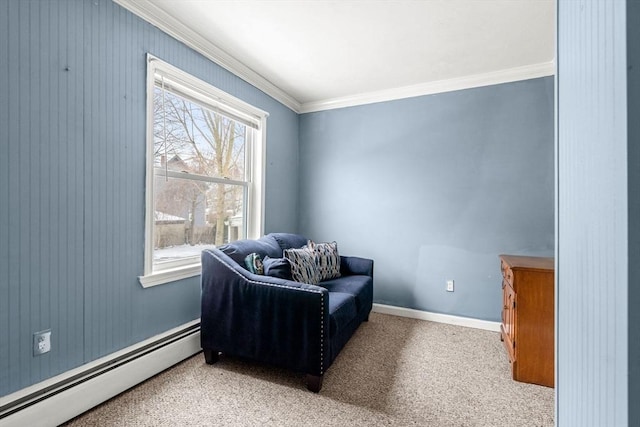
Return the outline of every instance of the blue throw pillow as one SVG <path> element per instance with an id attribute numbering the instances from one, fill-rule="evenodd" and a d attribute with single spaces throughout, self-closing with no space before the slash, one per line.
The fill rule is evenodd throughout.
<path id="1" fill-rule="evenodd" d="M 289 262 L 286 258 L 271 258 L 266 255 L 263 261 L 264 270 L 264 274 L 270 276 L 288 280 L 292 280 L 291 266 Z"/>

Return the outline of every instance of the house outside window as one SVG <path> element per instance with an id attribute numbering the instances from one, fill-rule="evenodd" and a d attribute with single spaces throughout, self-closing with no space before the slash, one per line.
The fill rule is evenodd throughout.
<path id="1" fill-rule="evenodd" d="M 263 197 L 264 143 L 266 113 L 148 54 L 147 65 L 147 154 L 145 270 L 139 281 L 146 287 L 201 274 L 200 256 L 202 249 L 244 238 L 258 238 L 263 232 Z"/>

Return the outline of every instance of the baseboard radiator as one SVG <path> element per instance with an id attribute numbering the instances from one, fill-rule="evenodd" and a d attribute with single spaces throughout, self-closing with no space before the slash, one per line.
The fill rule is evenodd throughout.
<path id="1" fill-rule="evenodd" d="M 0 398 L 0 425 L 9 427 L 16 426 L 56 426 L 63 423 L 195 354 L 200 351 L 200 321 L 196 320 L 105 357 L 12 394 Z"/>

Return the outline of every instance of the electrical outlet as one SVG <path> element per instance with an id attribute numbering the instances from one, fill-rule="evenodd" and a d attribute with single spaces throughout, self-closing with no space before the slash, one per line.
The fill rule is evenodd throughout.
<path id="1" fill-rule="evenodd" d="M 51 330 L 50 329 L 38 332 L 33 334 L 33 355 L 36 356 L 44 354 L 51 350 Z"/>
<path id="2" fill-rule="evenodd" d="M 446 291 L 450 292 L 454 292 L 454 280 L 447 280 L 446 283 Z"/>

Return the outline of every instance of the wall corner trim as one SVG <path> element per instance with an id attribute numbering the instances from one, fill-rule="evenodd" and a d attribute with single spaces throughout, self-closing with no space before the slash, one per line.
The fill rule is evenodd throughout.
<path id="1" fill-rule="evenodd" d="M 372 312 L 410 318 L 454 325 L 473 328 L 486 330 L 496 332 L 500 332 L 500 323 L 496 322 L 445 314 L 424 311 L 382 304 L 374 303 Z"/>

